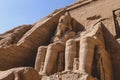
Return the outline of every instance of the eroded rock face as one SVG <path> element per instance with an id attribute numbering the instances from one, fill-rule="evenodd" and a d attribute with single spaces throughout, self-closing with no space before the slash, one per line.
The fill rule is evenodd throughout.
<path id="1" fill-rule="evenodd" d="M 3 34 L 0 34 L 0 76 L 1 74 L 0 79 L 3 80 L 37 80 L 39 79 L 38 75 L 42 78 L 39 80 L 119 80 L 120 78 L 119 74 L 120 74 L 120 38 L 120 23 L 119 19 L 120 15 L 120 4 L 120 0 L 115 0 L 114 2 L 111 0 L 77 0 L 79 1 L 75 3 L 62 9 L 56 10 L 55 12 L 44 18 L 32 25 L 25 25 L 18 27 Z M 27 66 L 36 67 L 34 68 L 38 71 L 37 72 L 32 68 L 13 68 L 16 67 L 23 67 Z M 8 71 L 3 71 L 6 70 Z"/>
<path id="2" fill-rule="evenodd" d="M 36 56 L 38 47 L 41 45 L 46 45 L 51 41 L 49 41 L 52 36 L 55 32 L 54 32 L 56 28 L 56 26 L 58 22 L 59 17 L 64 13 L 64 10 L 62 10 L 56 13 L 51 17 L 49 17 L 46 19 L 42 21 L 40 21 L 33 25 L 33 27 L 23 35 L 23 37 L 15 44 L 7 46 L 8 45 L 1 47 L 0 48 L 0 57 L 1 55 L 0 59 L 1 63 L 0 61 L 0 70 L 4 70 L 16 67 L 25 66 L 34 66 Z M 43 34 L 44 32 L 44 36 Z"/>
<path id="3" fill-rule="evenodd" d="M 26 32 L 32 28 L 32 25 L 23 25 L 21 26 L 20 26 L 16 28 L 14 28 L 14 29 L 9 31 L 5 33 L 0 35 L 0 46 L 4 46 L 11 45 L 17 43 Z"/>
<path id="4" fill-rule="evenodd" d="M 51 43 L 47 46 L 40 46 L 38 52 L 36 59 L 35 68 L 39 73 L 41 75 L 48 75 L 48 76 L 53 74 L 57 72 L 54 72 L 55 68 L 59 68 L 61 67 L 58 67 L 62 65 L 63 67 L 62 73 L 73 72 L 73 73 L 77 73 L 81 76 L 77 79 L 85 80 L 89 80 L 92 79 L 92 80 L 97 79 L 104 80 L 102 79 L 107 79 L 112 80 L 112 67 L 111 63 L 110 54 L 106 51 L 105 46 L 103 34 L 102 28 L 104 27 L 102 21 L 99 21 L 94 24 L 95 25 L 90 26 L 93 27 L 88 30 L 86 30 L 80 31 L 76 33 L 73 29 L 74 26 L 70 26 L 72 22 L 68 22 L 70 24 L 64 24 L 67 23 L 68 19 L 70 19 L 70 21 L 72 21 L 70 17 L 70 14 L 69 16 L 67 11 L 65 14 L 60 17 L 60 21 L 58 24 L 55 35 L 53 37 L 53 43 Z M 56 58 L 60 58 L 59 55 L 59 54 L 63 53 L 62 57 L 63 56 L 65 60 L 65 61 L 62 62 L 66 64 L 63 65 L 61 63 L 57 63 L 60 61 Z M 77 58 L 78 58 L 78 69 L 77 67 L 75 71 L 73 68 L 74 64 L 74 59 Z M 69 33 L 73 32 L 72 33 L 74 32 L 74 35 Z M 68 78 L 65 75 L 65 80 Z M 61 18 L 63 19 L 61 22 Z M 56 63 L 60 65 L 56 65 Z M 67 27 L 67 31 L 66 29 Z M 54 40 L 55 38 L 55 42 Z M 61 76 L 63 77 L 63 75 Z M 58 78 L 60 78 L 59 76 Z M 77 47 L 78 46 L 80 47 Z"/>
<path id="5" fill-rule="evenodd" d="M 20 68 L 15 68 L 8 70 L 4 71 L 0 71 L 0 80 L 40 80 L 40 77 L 37 71 L 32 68 L 28 67 L 22 67 Z"/>

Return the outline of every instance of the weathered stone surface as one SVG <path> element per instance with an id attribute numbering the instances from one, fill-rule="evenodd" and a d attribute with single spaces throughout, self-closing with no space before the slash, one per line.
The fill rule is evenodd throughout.
<path id="1" fill-rule="evenodd" d="M 66 31 L 72 31 L 72 30 L 74 26 L 71 26 L 71 24 L 72 22 L 69 23 L 69 16 L 67 13 L 69 12 L 66 12 L 65 15 L 61 16 L 57 27 L 56 32 L 53 38 L 53 43 L 52 43 L 46 47 L 42 46 L 40 46 L 40 50 L 37 55 L 36 62 L 35 66 L 36 70 L 40 71 L 39 73 L 41 74 L 39 75 L 50 75 L 54 73 L 55 73 L 54 70 L 55 67 L 59 67 L 60 66 L 55 66 L 56 61 L 57 63 L 58 53 L 59 55 L 61 51 L 62 52 L 65 54 L 65 66 L 63 65 L 64 69 L 65 67 L 64 73 L 67 72 L 72 71 L 74 66 L 73 64 L 74 58 L 79 57 L 79 66 L 78 70 L 72 72 L 78 72 L 76 73 L 88 75 L 98 78 L 96 79 L 107 79 L 112 80 L 112 72 L 111 63 L 110 56 L 106 55 L 106 57 L 104 57 L 101 55 L 110 54 L 105 50 L 105 46 L 102 28 L 104 27 L 102 22 L 101 21 L 97 22 L 93 25 L 90 27 L 93 27 L 88 30 L 86 30 L 78 32 L 77 31 L 78 35 L 76 35 L 75 36 L 76 32 L 73 37 L 71 37 L 72 39 L 67 40 L 67 42 L 63 40 L 66 40 L 66 34 L 68 37 L 68 32 Z M 100 51 L 103 47 L 104 52 L 101 52 L 98 54 L 98 49 L 100 49 Z M 82 76 L 81 79 L 88 80 L 86 76 Z M 105 63 L 111 67 L 106 68 Z M 98 61 L 95 61 L 94 57 L 100 57 L 96 59 Z M 99 73 L 97 74 L 94 73 L 95 70 Z M 43 67 L 42 67 L 41 66 L 41 63 L 43 63 Z M 78 48 L 79 52 L 77 54 L 77 50 Z M 41 71 L 41 67 L 42 68 L 44 69 Z M 77 48 L 76 46 L 78 45 L 79 47 Z M 75 56 L 78 54 L 80 56 Z M 95 56 L 98 55 L 99 55 L 100 56 Z M 92 68 L 95 67 L 95 69 Z M 67 26 L 66 24 L 67 22 Z M 66 42 L 66 46 L 65 44 Z M 65 48 L 65 52 L 64 50 Z M 66 29 L 67 27 L 67 30 Z M 78 43 L 80 44 L 77 44 Z M 107 59 L 104 59 L 105 58 Z M 98 66 L 100 67 L 97 67 Z M 102 66 L 104 67 L 101 67 Z"/>
<path id="2" fill-rule="evenodd" d="M 4 70 L 9 69 L 14 67 L 27 66 L 34 66 L 36 54 L 37 52 L 37 48 L 41 45 L 45 45 L 49 43 L 50 42 L 49 40 L 52 36 L 54 33 L 54 31 L 56 28 L 57 23 L 59 18 L 64 12 L 64 10 L 62 10 L 58 12 L 52 15 L 54 16 L 50 17 L 49 17 L 42 21 L 42 22 L 40 21 L 34 24 L 32 28 L 24 34 L 22 38 L 20 38 L 20 40 L 15 44 L 9 46 L 1 47 L 0 48 L 0 57 L 1 55 L 0 59 L 1 63 L 0 61 L 0 70 Z M 13 29 L 12 31 L 14 31 Z M 44 36 L 43 34 L 44 32 Z"/>
<path id="3" fill-rule="evenodd" d="M 41 80 L 97 80 L 97 79 L 92 77 L 92 76 L 87 75 L 89 74 L 81 74 L 70 72 L 66 73 L 57 73 L 48 77 L 49 76 L 45 76 L 41 77 Z"/>
<path id="4" fill-rule="evenodd" d="M 37 71 L 32 68 L 28 67 L 22 67 L 20 68 L 15 68 L 8 70 L 4 71 L 0 71 L 0 80 L 40 80 L 40 77 Z"/>
<path id="5" fill-rule="evenodd" d="M 30 30 L 19 40 L 18 45 L 20 45 L 24 47 L 30 47 L 30 48 L 34 46 L 34 48 L 37 48 L 41 45 L 49 43 L 50 38 L 51 38 L 54 33 L 55 29 L 56 29 L 59 17 L 64 13 L 64 10 L 62 10 L 54 14 L 52 14 L 52 16 L 45 19 L 45 20 L 37 22 L 33 27 L 31 30 Z"/>
<path id="6" fill-rule="evenodd" d="M 120 4 L 120 0 L 78 0 L 78 2 L 64 8 L 57 10 L 51 14 L 37 22 L 32 25 L 25 25 L 18 27 L 3 34 L 0 34 L 0 70 L 1 70 L 0 74 L 3 74 L 0 77 L 1 80 L 12 80 L 12 78 L 16 78 L 16 80 L 20 80 L 15 77 L 19 73 L 25 77 L 27 78 L 25 79 L 19 79 L 22 80 L 36 80 L 29 77 L 34 74 L 31 74 L 35 71 L 31 68 L 21 68 L 11 69 L 11 68 L 17 67 L 32 66 L 38 71 L 34 75 L 35 76 L 39 74 L 42 77 L 41 80 L 119 80 L 120 78 L 119 74 L 120 74 L 120 39 Z M 46 68 L 49 75 L 45 74 L 41 75 L 41 73 Z M 65 18 L 64 14 L 66 14 L 66 12 L 70 14 L 70 19 L 69 17 Z M 5 70 L 9 68 L 11 70 L 6 71 L 2 71 Z M 66 40 L 65 42 L 62 40 Z M 73 32 L 71 33 L 68 32 Z M 28 71 L 25 70 L 27 69 Z M 30 71 L 32 70 L 33 72 Z"/>
<path id="7" fill-rule="evenodd" d="M 21 26 L 20 26 L 9 31 L 5 33 L 0 35 L 0 46 L 5 46 L 17 43 L 26 32 L 32 28 L 32 25 L 23 25 Z"/>

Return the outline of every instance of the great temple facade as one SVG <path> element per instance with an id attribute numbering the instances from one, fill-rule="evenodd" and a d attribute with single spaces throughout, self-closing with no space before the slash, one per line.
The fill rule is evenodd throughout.
<path id="1" fill-rule="evenodd" d="M 119 80 L 120 78 L 119 73 L 120 75 L 120 4 L 120 0 L 78 0 L 78 1 L 64 8 L 59 9 L 35 23 L 30 25 L 25 25 L 19 26 L 13 29 L 2 34 L 0 34 L 0 80 Z"/>

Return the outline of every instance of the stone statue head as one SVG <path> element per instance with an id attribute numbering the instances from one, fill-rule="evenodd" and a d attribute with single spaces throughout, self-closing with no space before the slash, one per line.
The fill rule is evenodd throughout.
<path id="1" fill-rule="evenodd" d="M 120 21 L 120 9 L 115 11 L 116 18 L 119 18 Z"/>
<path id="2" fill-rule="evenodd" d="M 71 17 L 69 13 L 67 11 L 65 14 L 61 16 L 59 20 L 58 27 L 62 32 L 64 32 L 68 30 L 72 30 L 71 21 Z"/>

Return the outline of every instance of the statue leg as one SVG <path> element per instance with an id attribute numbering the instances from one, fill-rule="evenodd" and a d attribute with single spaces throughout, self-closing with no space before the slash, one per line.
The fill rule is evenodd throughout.
<path id="1" fill-rule="evenodd" d="M 81 39 L 80 44 L 79 58 L 80 63 L 79 61 L 79 67 L 80 73 L 86 73 L 91 74 L 92 68 L 92 66 L 94 54 L 95 40 L 94 38 L 86 37 L 88 38 Z"/>
<path id="2" fill-rule="evenodd" d="M 38 50 L 35 63 L 35 69 L 39 72 L 42 67 L 44 63 L 46 54 L 47 46 L 40 46 L 38 49 Z"/>
<path id="3" fill-rule="evenodd" d="M 51 44 L 48 46 L 45 60 L 43 71 L 41 75 L 49 75 L 53 73 L 54 66 L 55 66 L 58 54 L 60 52 L 64 51 L 64 45 L 63 45 L 60 43 L 55 43 Z"/>
<path id="4" fill-rule="evenodd" d="M 73 39 L 71 39 L 66 42 L 65 56 L 65 72 L 68 71 L 72 71 L 73 69 L 73 62 L 76 55 L 76 41 Z"/>

